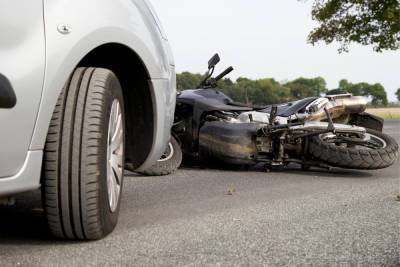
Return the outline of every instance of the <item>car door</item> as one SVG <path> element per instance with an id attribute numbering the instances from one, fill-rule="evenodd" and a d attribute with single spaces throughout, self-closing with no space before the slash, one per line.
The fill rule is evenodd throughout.
<path id="1" fill-rule="evenodd" d="M 0 179 L 17 174 L 19 170 L 23 167 L 32 135 L 40 101 L 43 84 L 45 61 L 45 42 L 43 16 L 43 0 L 1 0 L 0 5 L 0 124 Z"/>

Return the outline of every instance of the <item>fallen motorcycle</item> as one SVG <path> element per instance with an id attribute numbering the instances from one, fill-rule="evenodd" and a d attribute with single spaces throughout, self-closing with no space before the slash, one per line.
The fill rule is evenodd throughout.
<path id="1" fill-rule="evenodd" d="M 178 167 L 182 159 L 182 150 L 185 157 L 197 159 L 204 162 L 216 162 L 235 165 L 254 165 L 262 162 L 268 170 L 276 166 L 285 166 L 291 163 L 298 163 L 306 170 L 312 166 L 326 168 L 337 167 L 351 169 L 369 170 L 386 168 L 394 164 L 398 156 L 398 145 L 394 139 L 382 132 L 384 119 L 365 113 L 367 100 L 363 97 L 348 94 L 306 98 L 298 101 L 276 105 L 262 106 L 254 106 L 236 102 L 221 92 L 215 89 L 219 81 L 233 70 L 232 66 L 213 79 L 214 70 L 220 59 L 217 53 L 209 62 L 207 75 L 197 89 L 183 91 L 178 94 L 175 115 L 175 121 L 172 131 L 172 138 L 165 156 L 150 170 L 149 174 L 156 175 L 168 174 Z"/>

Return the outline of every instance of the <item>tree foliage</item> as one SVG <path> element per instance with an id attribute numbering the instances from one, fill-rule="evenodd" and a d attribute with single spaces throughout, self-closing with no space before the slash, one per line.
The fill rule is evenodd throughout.
<path id="1" fill-rule="evenodd" d="M 200 84 L 203 79 L 203 76 L 200 74 L 193 74 L 188 72 L 184 72 L 182 73 L 177 75 L 177 87 L 178 89 L 182 89 L 184 88 L 186 89 L 191 88 L 195 88 Z"/>
<path id="2" fill-rule="evenodd" d="M 313 96 L 318 96 L 322 94 L 327 92 L 326 84 L 325 80 L 321 77 L 318 77 L 313 79 L 299 78 L 293 81 L 286 83 L 285 86 L 289 87 L 291 91 L 291 93 L 294 98 L 299 98 L 297 99 Z"/>
<path id="3" fill-rule="evenodd" d="M 373 105 L 387 105 L 388 101 L 384 87 L 380 84 L 357 83 L 353 84 L 346 80 L 341 80 L 337 89 L 328 91 L 326 83 L 323 77 L 309 78 L 300 78 L 290 81 L 281 83 L 271 78 L 253 80 L 243 77 L 239 77 L 235 82 L 228 78 L 224 79 L 218 83 L 218 89 L 226 94 L 236 101 L 251 104 L 260 104 L 258 105 L 281 103 L 301 99 L 307 97 L 320 96 L 326 94 L 332 94 L 351 93 L 354 95 L 360 95 L 368 97 Z M 193 89 L 197 87 L 204 77 L 200 74 L 194 74 L 187 72 L 177 75 L 177 84 L 178 90 Z"/>
<path id="4" fill-rule="evenodd" d="M 338 51 L 348 51 L 349 44 L 353 42 L 365 45 L 373 45 L 374 50 L 380 52 L 384 50 L 397 50 L 400 46 L 400 0 L 315 0 L 312 11 L 312 17 L 320 25 L 312 31 L 309 36 L 309 41 L 313 44 L 322 41 L 329 44 L 337 40 L 341 45 Z"/>
<path id="5" fill-rule="evenodd" d="M 344 79 L 339 82 L 339 88 L 332 90 L 330 90 L 327 94 L 333 95 L 332 94 L 350 93 L 354 95 L 364 96 L 368 97 L 371 101 L 371 105 L 382 105 L 386 106 L 388 103 L 387 95 L 385 89 L 382 85 L 378 83 L 374 84 L 370 84 L 363 82 L 354 84 Z"/>
<path id="6" fill-rule="evenodd" d="M 400 101 L 400 88 L 398 89 L 397 89 L 396 93 L 395 93 L 397 97 L 398 101 Z"/>

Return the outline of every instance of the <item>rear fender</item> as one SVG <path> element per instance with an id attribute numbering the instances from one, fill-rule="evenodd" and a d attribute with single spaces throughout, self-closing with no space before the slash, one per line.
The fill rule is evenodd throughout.
<path id="1" fill-rule="evenodd" d="M 350 117 L 349 124 L 363 127 L 375 130 L 381 132 L 382 132 L 384 124 L 384 119 L 365 112 L 357 114 L 352 114 Z"/>

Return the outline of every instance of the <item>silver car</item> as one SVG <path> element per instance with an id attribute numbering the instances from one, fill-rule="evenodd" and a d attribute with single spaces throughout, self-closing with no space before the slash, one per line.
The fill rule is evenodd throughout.
<path id="1" fill-rule="evenodd" d="M 176 82 L 174 63 L 168 42 L 152 6 L 145 0 L 5 0 L 0 2 L 0 198 L 3 202 L 16 194 L 42 188 L 44 205 L 50 229 L 55 236 L 63 239 L 82 240 L 100 239 L 110 233 L 116 226 L 119 211 L 125 166 L 134 171 L 144 171 L 159 159 L 169 139 L 175 104 Z"/>

